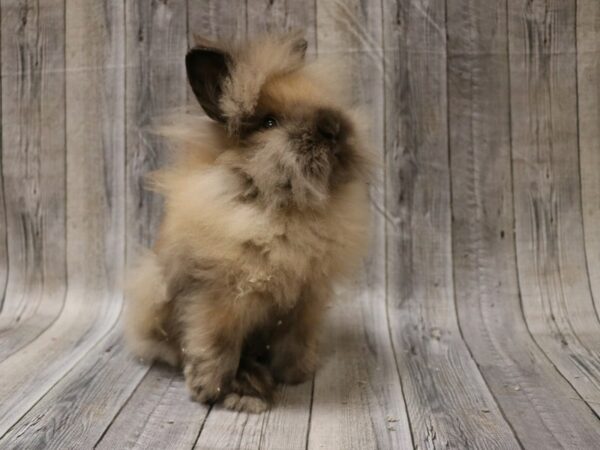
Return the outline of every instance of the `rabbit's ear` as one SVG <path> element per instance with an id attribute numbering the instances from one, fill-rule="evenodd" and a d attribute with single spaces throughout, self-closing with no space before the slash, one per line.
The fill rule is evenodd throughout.
<path id="1" fill-rule="evenodd" d="M 201 106 L 209 117 L 220 122 L 226 122 L 219 105 L 219 101 L 221 97 L 223 89 L 223 83 L 229 74 L 230 58 L 229 54 L 217 48 L 207 46 L 203 43 L 198 46 L 191 49 L 186 56 L 186 66 L 188 79 L 192 89 Z"/>

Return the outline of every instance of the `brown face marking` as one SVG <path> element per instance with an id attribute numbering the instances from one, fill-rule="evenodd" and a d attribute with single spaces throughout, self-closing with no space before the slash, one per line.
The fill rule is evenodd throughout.
<path id="1" fill-rule="evenodd" d="M 242 195 L 241 200 L 264 201 L 279 209 L 311 204 L 312 198 L 320 201 L 334 190 L 361 175 L 365 161 L 360 155 L 360 151 L 354 147 L 354 127 L 351 119 L 341 108 L 327 104 L 327 94 L 319 91 L 314 83 L 302 74 L 268 81 L 260 94 L 255 110 L 241 121 L 238 138 L 242 154 L 247 160 L 247 172 L 262 178 L 256 180 L 256 189 L 249 195 Z M 272 116 L 276 123 L 264 121 Z M 279 148 L 274 143 L 280 143 Z"/>
<path id="2" fill-rule="evenodd" d="M 332 144 L 332 150 L 335 152 L 338 148 L 337 144 L 344 141 L 349 131 L 349 126 L 342 113 L 332 108 L 319 108 L 316 113 L 315 122 L 317 136 L 324 141 Z"/>

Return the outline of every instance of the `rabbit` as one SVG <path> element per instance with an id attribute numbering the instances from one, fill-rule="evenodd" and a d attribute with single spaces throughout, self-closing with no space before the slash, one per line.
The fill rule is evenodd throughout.
<path id="1" fill-rule="evenodd" d="M 138 357 L 146 361 L 159 360 L 181 368 L 192 399 L 206 403 L 220 403 L 232 410 L 260 413 L 272 405 L 277 383 L 298 384 L 312 377 L 318 365 L 319 332 L 335 283 L 343 282 L 357 270 L 368 245 L 369 214 L 368 187 L 372 161 L 365 136 L 367 119 L 349 102 L 342 83 L 325 64 L 304 62 L 308 42 L 298 33 L 270 34 L 242 43 L 219 43 L 197 37 L 197 45 L 188 51 L 185 61 L 190 87 L 206 115 L 184 114 L 162 129 L 174 146 L 171 164 L 149 175 L 149 185 L 164 197 L 165 208 L 155 245 L 143 255 L 127 280 L 125 330 L 128 345 Z"/>

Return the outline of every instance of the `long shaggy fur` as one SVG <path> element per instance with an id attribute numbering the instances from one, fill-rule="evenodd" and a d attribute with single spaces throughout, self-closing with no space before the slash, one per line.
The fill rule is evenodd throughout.
<path id="1" fill-rule="evenodd" d="M 306 42 L 297 34 L 264 37 L 244 45 L 222 45 L 201 40 L 187 57 L 189 80 L 203 108 L 214 120 L 192 115 L 179 117 L 163 130 L 175 149 L 172 164 L 150 176 L 151 185 L 165 197 L 165 213 L 155 247 L 142 256 L 127 285 L 126 335 L 132 350 L 145 361 L 159 360 L 182 367 L 192 398 L 206 402 L 222 401 L 230 409 L 258 412 L 267 408 L 276 382 L 299 383 L 316 370 L 318 331 L 333 283 L 352 273 L 364 250 L 368 223 L 366 186 L 369 160 L 359 123 L 364 121 L 347 105 L 323 70 L 303 63 Z"/>

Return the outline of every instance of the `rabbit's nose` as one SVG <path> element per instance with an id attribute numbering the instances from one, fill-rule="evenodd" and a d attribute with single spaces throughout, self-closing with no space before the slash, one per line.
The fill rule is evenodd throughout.
<path id="1" fill-rule="evenodd" d="M 316 118 L 316 129 L 318 134 L 322 139 L 333 142 L 337 141 L 340 137 L 342 133 L 342 118 L 340 113 L 332 109 L 322 108 L 317 111 Z"/>

